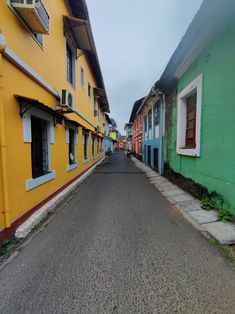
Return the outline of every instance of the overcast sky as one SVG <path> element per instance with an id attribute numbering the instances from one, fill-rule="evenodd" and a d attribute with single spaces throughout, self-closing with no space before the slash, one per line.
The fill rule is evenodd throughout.
<path id="1" fill-rule="evenodd" d="M 111 112 L 110 116 L 116 120 L 120 132 L 124 134 L 123 126 L 129 119 L 133 104 L 136 100 L 146 95 L 153 84 L 159 77 L 185 32 L 202 2 L 202 0 L 87 0 L 88 7 L 93 31 L 106 88 L 109 100 Z"/>

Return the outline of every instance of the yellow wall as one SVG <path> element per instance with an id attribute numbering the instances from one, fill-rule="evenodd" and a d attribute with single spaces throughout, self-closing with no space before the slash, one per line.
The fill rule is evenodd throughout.
<path id="1" fill-rule="evenodd" d="M 104 156 L 104 148 L 102 154 L 97 154 L 97 144 L 95 144 L 95 159 L 91 159 L 91 134 L 89 138 L 89 163 L 83 164 L 83 150 L 82 127 L 79 127 L 78 142 L 76 148 L 78 168 L 67 173 L 66 167 L 69 163 L 68 158 L 68 144 L 66 144 L 66 131 L 64 126 L 57 124 L 55 128 L 55 143 L 50 145 L 51 169 L 56 171 L 56 178 L 27 192 L 25 186 L 26 180 L 32 178 L 31 159 L 31 143 L 24 143 L 23 132 L 23 121 L 19 114 L 20 107 L 14 95 L 16 94 L 35 99 L 54 109 L 56 102 L 55 97 L 34 81 L 3 56 L 2 68 L 0 58 L 0 73 L 3 77 L 0 81 L 0 106 L 4 106 L 6 131 L 7 153 L 7 175 L 9 186 L 8 199 L 9 197 L 10 218 L 12 222 L 21 216 L 34 206 L 91 166 Z M 94 116 L 93 90 L 91 100 L 88 96 L 87 87 L 88 80 L 93 88 L 97 85 L 86 56 L 82 55 L 76 62 L 76 85 L 74 89 L 66 79 L 66 42 L 63 32 L 63 15 L 71 15 L 65 1 L 59 0 L 44 0 L 45 5 L 51 17 L 50 26 L 50 34 L 44 36 L 44 50 L 40 47 L 15 16 L 5 0 L 0 2 L 0 30 L 6 38 L 8 47 L 12 50 L 55 89 L 59 92 L 63 89 L 68 89 L 74 96 L 76 100 L 76 109 L 80 112 L 95 125 L 100 125 L 103 133 L 104 130 L 103 123 L 99 122 L 97 117 Z M 94 132 L 96 128 L 74 113 L 66 116 Z M 81 64 L 85 72 L 85 89 L 80 86 L 80 68 Z M 5 227 L 4 216 L 1 209 L 0 218 L 0 230 Z M 3 207 L 2 194 L 2 183 L 0 180 L 0 206 Z"/>

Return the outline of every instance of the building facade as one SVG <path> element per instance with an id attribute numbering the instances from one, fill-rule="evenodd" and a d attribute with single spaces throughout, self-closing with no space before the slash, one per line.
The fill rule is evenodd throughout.
<path id="1" fill-rule="evenodd" d="M 104 157 L 104 126 L 105 118 L 104 113 L 109 111 L 109 107 L 86 6 L 85 1 L 46 0 L 37 2 L 33 1 L 31 5 L 4 0 L 0 2 L 1 17 L 0 24 L 0 148 L 0 204 L 1 208 L 0 217 L 0 240 L 13 234 L 17 226 L 28 218 L 35 210 L 96 163 Z"/>
<path id="2" fill-rule="evenodd" d="M 108 114 L 105 114 L 105 153 L 106 155 L 110 155 L 112 153 L 114 149 L 113 145 L 113 141 L 111 137 L 110 136 L 110 131 L 112 126 L 111 122 L 112 123 L 111 119 L 109 118 Z"/>
<path id="3" fill-rule="evenodd" d="M 131 114 L 129 122 L 130 123 L 132 124 L 132 132 L 131 147 L 131 151 L 138 159 L 142 160 L 142 151 L 143 123 L 142 115 L 138 111 L 141 106 L 144 99 L 145 98 L 141 98 L 134 103 Z"/>
<path id="4" fill-rule="evenodd" d="M 127 150 L 132 151 L 132 128 L 133 124 L 131 123 L 126 123 L 124 127 L 124 129 L 126 132 L 127 149 Z"/>
<path id="5" fill-rule="evenodd" d="M 164 165 L 164 115 L 164 103 L 162 97 L 162 95 L 158 95 L 153 88 L 151 90 L 144 100 L 138 112 L 142 116 L 143 126 L 143 162 L 147 165 L 152 168 L 159 173 L 163 175 Z"/>
<path id="6" fill-rule="evenodd" d="M 204 1 L 198 12 L 168 64 L 157 86 L 166 96 L 166 139 L 165 143 L 166 159 L 165 174 L 176 178 L 196 196 L 200 198 L 207 196 L 211 198 L 218 209 L 227 209 L 235 216 L 235 173 L 234 169 L 235 153 L 234 137 L 235 131 L 234 117 L 235 113 L 234 99 L 235 93 L 234 88 L 235 22 L 235 1 L 216 1 Z M 206 22 L 213 16 L 209 26 Z"/>

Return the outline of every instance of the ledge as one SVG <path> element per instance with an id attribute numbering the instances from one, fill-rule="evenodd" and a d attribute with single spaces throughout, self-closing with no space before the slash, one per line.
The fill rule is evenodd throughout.
<path id="1" fill-rule="evenodd" d="M 78 168 L 78 163 L 77 162 L 70 165 L 67 165 L 66 170 L 68 172 L 69 172 L 77 168 Z"/>
<path id="2" fill-rule="evenodd" d="M 26 191 L 29 191 L 55 178 L 56 176 L 56 175 L 55 171 L 51 171 L 51 172 L 47 174 L 34 179 L 30 179 L 26 180 Z"/>

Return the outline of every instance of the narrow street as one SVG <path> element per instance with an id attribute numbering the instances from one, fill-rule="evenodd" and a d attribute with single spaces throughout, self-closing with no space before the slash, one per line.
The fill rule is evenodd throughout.
<path id="1" fill-rule="evenodd" d="M 234 313 L 235 305 L 235 275 L 222 255 L 197 231 L 179 213 L 149 182 L 146 176 L 137 169 L 124 153 L 117 152 L 79 187 L 73 198 L 54 214 L 45 228 L 35 236 L 24 247 L 20 248 L 18 255 L 0 271 L 0 313 L 19 314 L 36 313 L 77 313 L 82 314 L 119 313 L 123 314 L 132 313 L 204 313 Z"/>

